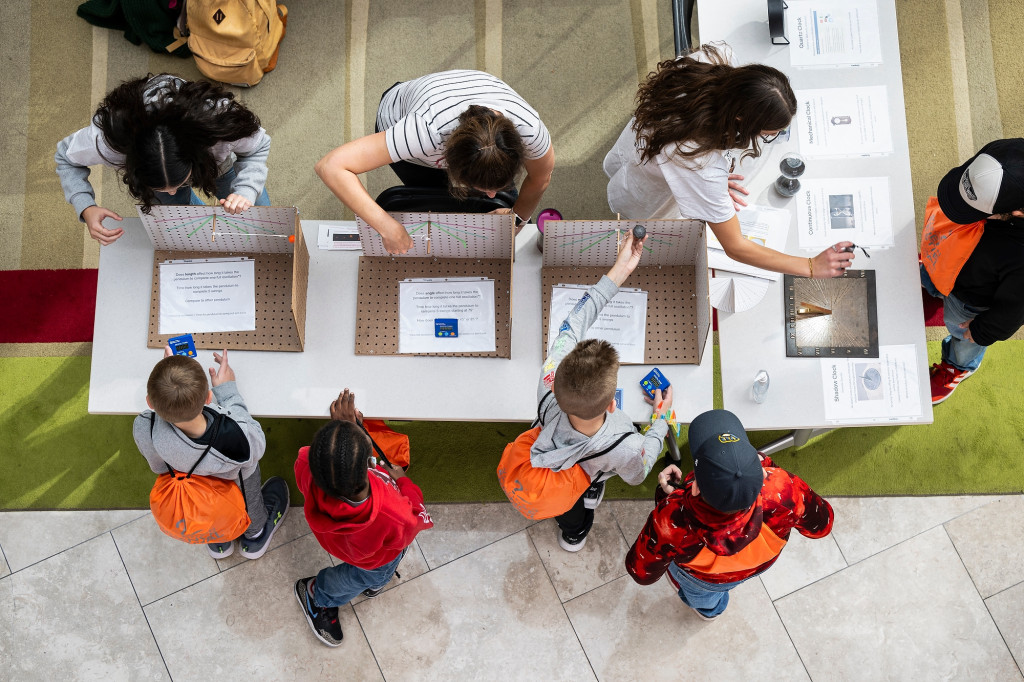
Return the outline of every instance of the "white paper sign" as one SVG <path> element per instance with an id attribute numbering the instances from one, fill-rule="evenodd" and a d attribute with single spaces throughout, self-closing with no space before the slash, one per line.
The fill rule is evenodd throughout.
<path id="1" fill-rule="evenodd" d="M 788 210 L 762 206 L 750 205 L 737 213 L 743 237 L 749 240 L 772 249 L 782 251 L 785 246 L 791 220 L 791 216 Z M 709 226 L 707 230 L 708 256 L 708 268 L 743 274 L 775 281 L 779 280 L 780 274 L 737 262 L 727 256 L 720 243 Z"/>
<path id="2" fill-rule="evenodd" d="M 399 353 L 491 352 L 496 351 L 494 281 L 489 279 L 460 280 L 408 280 L 400 282 L 400 306 Z M 457 320 L 457 336 L 437 337 L 435 320 Z"/>
<path id="3" fill-rule="evenodd" d="M 882 61 L 877 9 L 875 0 L 789 0 L 787 12 L 789 47 L 792 65 L 800 67 L 825 67 L 879 65 Z"/>
<path id="4" fill-rule="evenodd" d="M 160 291 L 160 311 L 159 334 L 169 334 L 241 331 L 255 330 L 255 293 L 254 262 L 250 259 L 218 260 L 162 262 L 159 267 Z"/>
<path id="5" fill-rule="evenodd" d="M 871 86 L 797 91 L 798 109 L 794 122 L 798 130 L 798 136 L 801 152 L 808 157 L 833 157 L 856 156 L 891 153 L 893 149 L 886 86 Z"/>
<path id="6" fill-rule="evenodd" d="M 918 365 L 915 345 L 903 345 L 883 346 L 879 348 L 879 358 L 843 359 L 822 358 L 822 380 L 826 421 L 831 423 L 915 421 L 923 418 L 918 383 Z"/>
<path id="7" fill-rule="evenodd" d="M 889 185 L 888 179 L 883 177 L 868 178 L 815 179 L 802 182 L 797 204 L 799 245 L 801 249 L 819 251 L 839 241 L 849 241 L 868 248 L 888 248 L 894 245 L 893 227 L 891 213 Z"/>
<path id="8" fill-rule="evenodd" d="M 634 289 L 620 289 L 616 296 L 606 304 L 603 310 L 582 339 L 602 339 L 612 344 L 618 352 L 621 362 L 643 364 L 646 334 L 647 292 Z M 581 285 L 557 284 L 552 291 L 547 344 L 549 349 L 558 335 L 561 323 L 567 318 L 589 287 Z"/>

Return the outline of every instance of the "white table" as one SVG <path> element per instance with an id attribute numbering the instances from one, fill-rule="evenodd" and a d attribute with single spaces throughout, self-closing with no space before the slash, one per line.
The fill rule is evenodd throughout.
<path id="1" fill-rule="evenodd" d="M 517 238 L 513 280 L 512 358 L 378 357 L 354 355 L 358 258 L 361 252 L 323 251 L 316 248 L 318 224 L 353 225 L 337 221 L 301 221 L 307 245 L 311 246 L 305 351 L 300 353 L 237 351 L 228 353 L 241 391 L 252 413 L 259 416 L 296 417 L 327 417 L 329 404 L 346 386 L 355 392 L 358 406 L 366 417 L 397 419 L 490 421 L 530 421 L 536 416 L 536 392 L 542 364 L 540 254 L 535 245 L 536 227 L 527 227 Z M 162 356 L 162 350 L 146 348 L 153 247 L 138 219 L 124 219 L 125 234 L 116 243 L 101 250 L 88 412 L 96 414 L 133 414 L 145 408 L 145 382 L 153 366 Z M 661 370 L 675 387 L 675 407 L 681 421 L 686 422 L 712 407 L 713 355 L 709 333 L 701 365 L 661 365 Z M 651 412 L 638 385 L 650 366 L 621 366 L 618 385 L 624 389 L 624 410 L 636 421 L 648 421 Z M 199 360 L 206 366 L 213 366 L 212 350 L 199 350 Z"/>
<path id="2" fill-rule="evenodd" d="M 853 268 L 876 270 L 879 345 L 912 344 L 916 347 L 923 421 L 886 423 L 930 423 L 932 419 L 926 346 L 917 259 L 917 243 L 895 8 L 893 2 L 879 0 L 878 6 L 883 62 L 881 66 L 837 69 L 801 69 L 790 67 L 788 47 L 770 44 L 765 0 L 731 0 L 727 3 L 705 1 L 699 4 L 699 34 L 702 42 L 724 40 L 733 48 L 738 63 L 765 63 L 786 72 L 795 90 L 844 86 L 886 85 L 894 151 L 890 155 L 847 159 L 808 159 L 806 177 L 889 177 L 895 247 L 887 250 L 870 250 L 870 260 L 858 251 Z M 736 414 L 747 429 L 799 429 L 784 445 L 803 445 L 812 430 L 834 427 L 825 421 L 820 360 L 786 357 L 782 281 L 772 284 L 763 300 L 751 310 L 733 314 L 718 313 L 724 406 Z M 783 200 L 770 188 L 778 174 L 778 162 L 784 152 L 799 148 L 795 134 L 790 142 L 773 142 L 768 161 L 760 164 L 761 171 L 745 182 L 751 193 L 750 202 L 788 208 L 794 213 L 785 251 L 799 255 L 813 255 L 799 251 L 793 200 Z M 751 388 L 756 373 L 763 368 L 770 374 L 770 389 L 765 403 L 754 403 Z M 843 426 L 877 425 L 868 422 Z"/>

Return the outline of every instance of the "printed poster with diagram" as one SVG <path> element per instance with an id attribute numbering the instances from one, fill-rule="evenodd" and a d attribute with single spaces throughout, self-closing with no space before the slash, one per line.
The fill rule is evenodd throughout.
<path id="1" fill-rule="evenodd" d="M 464 278 L 424 278 L 403 280 L 399 284 L 399 354 L 431 353 L 490 352 L 496 351 L 494 279 L 468 277 Z"/>
<path id="2" fill-rule="evenodd" d="M 792 66 L 800 67 L 831 67 L 876 66 L 882 63 L 882 57 L 877 6 L 875 0 L 789 0 L 786 15 L 788 23 L 789 49 Z"/>
<path id="3" fill-rule="evenodd" d="M 647 314 L 647 293 L 638 289 L 620 289 L 614 298 L 607 303 L 598 317 L 581 339 L 601 339 L 607 341 L 615 347 L 620 357 L 620 361 L 625 363 L 644 364 Z M 549 321 L 563 321 L 580 306 L 586 302 L 583 297 L 590 286 L 569 284 L 558 284 L 552 288 Z M 547 347 L 550 349 L 562 328 L 553 323 L 548 326 Z"/>
<path id="4" fill-rule="evenodd" d="M 821 359 L 825 420 L 830 423 L 859 422 L 903 422 L 923 419 L 920 397 L 916 348 L 913 344 L 880 346 L 878 358 L 825 358 Z"/>
<path id="5" fill-rule="evenodd" d="M 893 151 L 887 91 L 885 86 L 870 86 L 796 91 L 798 110 L 794 119 L 801 153 L 810 158 L 843 157 L 887 154 Z"/>
<path id="6" fill-rule="evenodd" d="M 808 179 L 802 183 L 797 206 L 799 243 L 801 249 L 817 252 L 840 241 L 849 241 L 866 248 L 891 248 L 894 244 L 893 224 L 891 214 L 889 182 L 886 177 L 866 177 L 862 178 Z"/>
<path id="7" fill-rule="evenodd" d="M 159 333 L 163 334 L 251 331 L 256 329 L 255 312 L 255 286 L 254 261 L 250 258 L 212 258 L 165 261 L 159 265 L 160 302 Z"/>

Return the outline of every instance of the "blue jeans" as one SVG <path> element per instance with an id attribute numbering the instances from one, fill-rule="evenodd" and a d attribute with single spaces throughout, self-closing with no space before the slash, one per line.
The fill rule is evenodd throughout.
<path id="1" fill-rule="evenodd" d="M 709 618 L 717 616 L 725 610 L 729 602 L 729 591 L 746 580 L 719 584 L 714 584 L 696 579 L 673 562 L 669 562 L 668 570 L 679 586 L 678 596 L 686 604 Z"/>
<path id="2" fill-rule="evenodd" d="M 934 297 L 943 299 L 943 308 L 944 322 L 950 334 L 942 342 L 942 361 L 962 371 L 976 371 L 981 364 L 986 348 L 964 338 L 965 329 L 959 327 L 959 324 L 972 320 L 979 314 L 987 310 L 987 307 L 969 305 L 952 295 L 944 295 L 935 288 L 923 264 L 920 264 L 920 272 L 922 285 L 927 292 Z"/>
<path id="3" fill-rule="evenodd" d="M 344 563 L 323 569 L 317 574 L 313 590 L 314 601 L 317 606 L 323 608 L 337 607 L 346 604 L 367 589 L 374 590 L 380 589 L 390 581 L 408 548 L 406 548 L 390 563 L 375 569 L 364 569 Z"/>
<path id="4" fill-rule="evenodd" d="M 205 205 L 205 202 L 201 200 L 189 186 L 183 186 L 174 194 L 155 192 L 157 204 L 165 205 Z M 216 198 L 224 199 L 231 194 L 231 186 L 237 175 L 233 167 L 216 179 Z M 265 187 L 254 203 L 255 206 L 270 206 L 269 196 Z"/>

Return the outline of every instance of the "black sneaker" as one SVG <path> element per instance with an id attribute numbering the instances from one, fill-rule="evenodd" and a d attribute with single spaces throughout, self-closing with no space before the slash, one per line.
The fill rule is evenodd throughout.
<path id="1" fill-rule="evenodd" d="M 368 589 L 364 590 L 361 594 L 368 599 L 374 598 L 380 594 L 384 589 L 383 587 L 376 589 Z"/>
<path id="2" fill-rule="evenodd" d="M 310 577 L 304 579 L 300 579 L 295 583 L 294 592 L 307 621 L 315 636 L 327 646 L 336 647 L 342 643 L 343 633 L 338 618 L 338 607 L 321 608 L 316 606 L 310 596 L 308 586 L 316 577 Z"/>
<path id="3" fill-rule="evenodd" d="M 249 539 L 243 535 L 239 540 L 240 551 L 241 555 L 249 559 L 258 559 L 266 553 L 271 539 L 287 513 L 289 506 L 289 490 L 286 482 L 281 477 L 271 477 L 262 486 L 263 499 L 268 511 L 268 517 L 261 535 L 255 539 Z"/>
<path id="4" fill-rule="evenodd" d="M 593 484 L 585 491 L 583 496 L 584 500 L 584 505 L 586 509 L 596 509 L 597 507 L 603 499 L 605 488 L 605 483 L 602 481 Z"/>

